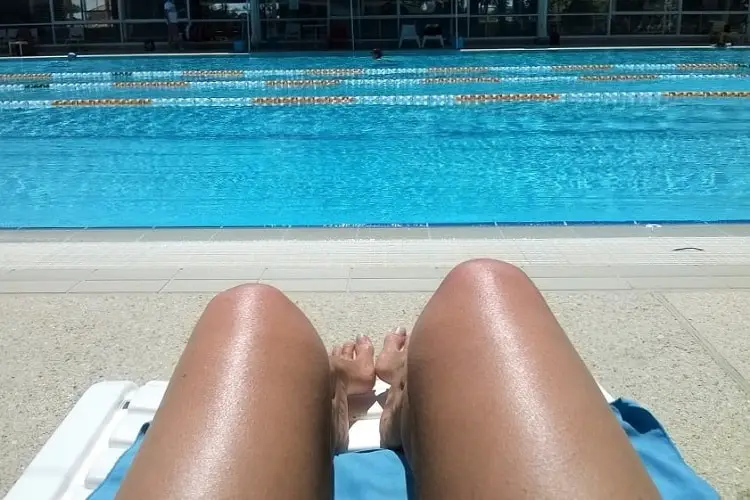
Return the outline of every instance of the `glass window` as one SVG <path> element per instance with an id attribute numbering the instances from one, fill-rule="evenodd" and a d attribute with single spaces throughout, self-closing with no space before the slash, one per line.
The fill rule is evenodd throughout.
<path id="1" fill-rule="evenodd" d="M 470 0 L 470 15 L 501 15 L 536 14 L 537 10 L 537 0 Z"/>
<path id="2" fill-rule="evenodd" d="M 187 35 L 190 41 L 201 42 L 228 42 L 236 40 L 241 40 L 246 38 L 247 23 L 246 18 L 234 21 L 195 21 L 188 23 L 186 27 L 190 31 Z M 161 28 L 166 32 L 166 28 Z"/>
<path id="3" fill-rule="evenodd" d="M 330 25 L 329 47 L 335 49 L 351 49 L 351 40 L 350 21 L 341 19 L 343 20 L 331 20 Z"/>
<path id="4" fill-rule="evenodd" d="M 164 19 L 164 1 L 160 0 L 122 0 L 124 8 L 124 19 Z M 187 18 L 187 0 L 173 0 L 177 9 L 179 18 Z M 54 0 L 57 1 L 71 1 L 75 2 L 84 0 Z M 112 0 L 113 4 L 118 0 Z"/>
<path id="5" fill-rule="evenodd" d="M 126 24 L 125 27 L 125 35 L 126 41 L 136 42 L 155 41 L 165 41 L 168 39 L 167 32 L 167 26 L 165 22 L 160 22 L 158 23 L 148 23 Z"/>
<path id="6" fill-rule="evenodd" d="M 501 17 L 495 16 L 475 16 L 470 19 L 469 38 L 483 38 L 513 36 L 534 36 L 536 32 L 536 16 L 515 16 L 517 17 L 505 16 Z"/>
<path id="7" fill-rule="evenodd" d="M 296 0 L 298 17 L 305 18 L 328 18 L 328 4 L 327 0 Z M 290 11 L 294 6 L 294 0 L 290 0 Z"/>
<path id="8" fill-rule="evenodd" d="M 723 29 L 723 24 L 729 24 L 731 32 L 744 32 L 746 20 L 746 14 L 740 14 L 727 15 L 717 14 L 694 15 L 686 14 L 682 16 L 681 31 L 682 34 L 707 35 L 717 29 L 712 29 L 715 23 L 719 29 Z"/>
<path id="9" fill-rule="evenodd" d="M 607 29 L 607 16 L 602 16 L 567 15 L 563 16 L 556 16 L 555 21 L 556 28 L 559 34 L 563 35 L 606 35 Z"/>
<path id="10" fill-rule="evenodd" d="M 442 15 L 450 15 L 452 12 L 451 1 L 437 0 L 401 0 L 400 5 L 401 15 L 431 15 L 435 14 Z"/>
<path id="11" fill-rule="evenodd" d="M 354 16 L 395 16 L 397 13 L 397 0 L 356 0 L 353 2 Z"/>
<path id="12" fill-rule="evenodd" d="M 469 16 L 464 18 L 458 18 L 458 33 L 459 37 L 468 38 L 468 32 L 470 21 Z"/>
<path id="13" fill-rule="evenodd" d="M 355 36 L 357 40 L 394 40 L 398 39 L 398 26 L 396 18 L 390 19 L 355 19 Z"/>
<path id="14" fill-rule="evenodd" d="M 3 27 L 2 29 L 7 31 L 8 37 L 12 39 L 26 40 L 32 44 L 52 44 L 52 30 L 51 26 L 35 26 L 33 27 L 25 26 Z M 28 51 L 24 48 L 24 54 L 34 55 L 32 51 Z"/>
<path id="15" fill-rule="evenodd" d="M 355 17 L 366 16 L 397 16 L 398 0 L 355 0 L 350 4 L 349 0 L 330 0 L 331 17 L 349 17 L 351 8 Z M 421 0 L 405 0 L 410 2 L 410 8 L 415 11 L 413 14 L 424 14 L 420 9 Z M 402 0 L 402 5 L 401 9 L 402 13 L 407 12 L 404 8 Z"/>
<path id="16" fill-rule="evenodd" d="M 244 2 L 191 2 L 191 9 L 190 14 L 192 19 L 236 19 L 245 18 L 247 4 Z"/>
<path id="17" fill-rule="evenodd" d="M 267 41 L 280 42 L 316 42 L 316 45 L 326 43 L 328 39 L 327 32 L 327 25 L 325 20 L 318 21 L 314 20 L 264 20 L 262 23 L 262 39 Z"/>
<path id="18" fill-rule="evenodd" d="M 50 12 L 48 0 L 0 0 L 0 24 L 50 22 Z"/>
<path id="19" fill-rule="evenodd" d="M 610 3 L 610 0 L 549 0 L 549 13 L 593 13 L 608 12 Z"/>
<path id="20" fill-rule="evenodd" d="M 118 19 L 118 11 L 117 0 L 54 0 L 54 16 L 56 21 L 72 20 L 85 21 L 95 21 L 100 20 L 104 21 Z"/>
<path id="21" fill-rule="evenodd" d="M 330 8 L 330 17 L 344 17 L 349 18 L 351 14 L 350 4 L 349 0 L 330 0 L 329 6 Z M 346 38 L 350 37 L 349 28 L 347 28 L 347 33 Z"/>
<path id="22" fill-rule="evenodd" d="M 748 0 L 683 0 L 683 11 L 748 11 Z"/>
<path id="23" fill-rule="evenodd" d="M 56 21 L 67 20 L 83 20 L 83 13 L 82 0 L 54 0 L 54 17 Z"/>
<path id="24" fill-rule="evenodd" d="M 612 19 L 611 34 L 636 34 L 640 35 L 655 34 L 674 34 L 676 31 L 676 16 L 672 15 L 614 15 Z"/>
<path id="25" fill-rule="evenodd" d="M 113 24 L 100 24 L 77 25 L 83 34 L 83 42 L 88 43 L 118 43 L 121 41 L 119 25 Z M 71 26 L 55 26 L 55 33 L 58 44 L 71 43 Z"/>
<path id="26" fill-rule="evenodd" d="M 261 17 L 271 19 L 325 19 L 327 16 L 327 2 L 319 0 L 274 0 L 276 1 L 265 2 L 261 3 Z"/>
<path id="27" fill-rule="evenodd" d="M 677 0 L 616 0 L 615 5 L 615 11 L 622 12 L 656 11 L 672 11 L 677 10 Z"/>
<path id="28" fill-rule="evenodd" d="M 455 19 L 450 17 L 436 18 L 408 18 L 401 17 L 401 25 L 415 25 L 418 36 L 423 36 L 427 27 L 435 34 L 441 33 L 446 43 L 453 35 L 455 23 Z M 428 44 L 433 44 L 438 43 L 433 41 L 428 41 Z M 407 47 L 406 43 L 403 47 Z M 439 26 L 439 31 L 436 30 Z M 410 47 L 414 44 L 408 46 Z"/>

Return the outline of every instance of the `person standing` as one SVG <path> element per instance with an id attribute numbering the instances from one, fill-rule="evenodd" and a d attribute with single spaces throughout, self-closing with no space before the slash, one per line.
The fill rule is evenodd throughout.
<path id="1" fill-rule="evenodd" d="M 179 35 L 178 14 L 176 6 L 173 0 L 166 0 L 164 4 L 164 12 L 168 27 L 168 41 L 170 49 L 180 45 Z"/>

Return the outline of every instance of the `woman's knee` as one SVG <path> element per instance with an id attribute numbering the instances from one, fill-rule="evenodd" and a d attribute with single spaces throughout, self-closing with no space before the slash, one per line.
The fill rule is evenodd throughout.
<path id="1" fill-rule="evenodd" d="M 422 332 L 429 332 L 431 340 L 443 339 L 452 344 L 458 337 L 454 334 L 460 330 L 462 342 L 473 332 L 483 332 L 487 329 L 474 328 L 480 318 L 487 318 L 499 310 L 505 309 L 508 298 L 528 284 L 533 287 L 524 273 L 517 267 L 502 261 L 490 259 L 475 259 L 461 263 L 451 270 L 431 299 L 417 322 L 413 341 L 423 335 L 416 335 L 417 331 Z"/>
<path id="2" fill-rule="evenodd" d="M 233 332 L 255 337 L 275 339 L 285 342 L 291 340 L 305 344 L 309 341 L 323 345 L 314 328 L 304 313 L 279 289 L 265 284 L 244 284 L 219 293 L 208 305 L 204 314 L 223 319 L 232 325 Z"/>
<path id="3" fill-rule="evenodd" d="M 229 289 L 219 293 L 214 299 L 219 301 L 232 303 L 238 306 L 250 306 L 261 303 L 282 305 L 293 304 L 280 290 L 272 286 L 266 284 L 246 283 Z"/>
<path id="4" fill-rule="evenodd" d="M 467 260 L 459 264 L 450 271 L 443 282 L 443 286 L 458 286 L 464 288 L 504 287 L 510 285 L 517 286 L 521 283 L 530 283 L 529 279 L 521 269 L 507 262 L 486 258 Z"/>

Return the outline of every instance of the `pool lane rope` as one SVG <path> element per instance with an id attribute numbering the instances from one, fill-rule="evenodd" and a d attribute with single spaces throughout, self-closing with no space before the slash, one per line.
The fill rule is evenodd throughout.
<path id="1" fill-rule="evenodd" d="M 37 81 L 76 81 L 99 80 L 110 81 L 194 78 L 203 79 L 248 79 L 260 77 L 285 76 L 352 77 L 372 75 L 423 74 L 439 76 L 448 74 L 525 73 L 531 74 L 550 73 L 561 73 L 573 71 L 608 71 L 619 70 L 640 71 L 644 70 L 673 71 L 706 71 L 739 70 L 750 68 L 749 64 L 735 63 L 707 63 L 657 64 L 622 64 L 511 66 L 456 66 L 412 68 L 393 67 L 343 68 L 306 68 L 284 69 L 232 70 L 185 70 L 161 71 L 88 72 L 32 73 L 0 73 L 0 82 Z"/>
<path id="2" fill-rule="evenodd" d="M 114 98 L 39 100 L 24 100 L 0 101 L 0 109 L 80 108 L 125 107 L 237 107 L 328 106 L 372 105 L 393 106 L 443 106 L 529 102 L 620 103 L 649 103 L 669 101 L 697 99 L 725 99 L 750 98 L 750 91 L 669 91 L 665 92 L 603 92 L 581 93 L 506 93 L 422 95 L 358 96 L 289 96 L 230 98 L 225 97 L 179 98 L 134 98 L 130 99 Z"/>
<path id="3" fill-rule="evenodd" d="M 204 89 L 284 89 L 342 87 L 407 87 L 429 85 L 540 83 L 549 82 L 636 82 L 640 81 L 709 79 L 716 80 L 750 78 L 750 73 L 721 73 L 715 74 L 687 73 L 683 74 L 619 74 L 605 75 L 502 77 L 487 76 L 481 77 L 438 77 L 402 79 L 387 78 L 373 79 L 297 79 L 198 81 L 143 81 L 109 82 L 34 83 L 0 84 L 0 92 L 35 90 L 76 91 L 116 89 Z"/>

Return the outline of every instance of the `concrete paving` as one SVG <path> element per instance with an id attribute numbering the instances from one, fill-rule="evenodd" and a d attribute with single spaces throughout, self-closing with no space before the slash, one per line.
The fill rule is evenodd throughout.
<path id="1" fill-rule="evenodd" d="M 669 302 L 680 311 L 689 322 L 691 326 L 701 333 L 702 340 L 708 350 L 716 350 L 715 357 L 722 356 L 736 372 L 732 375 L 737 379 L 746 381 L 750 380 L 750 324 L 747 320 L 746 311 L 750 310 L 750 303 L 747 293 L 736 293 L 732 291 L 727 290 L 713 293 L 695 292 L 670 293 L 666 295 Z"/>
<path id="2" fill-rule="evenodd" d="M 635 398 L 654 411 L 670 432 L 686 458 L 726 498 L 742 498 L 750 492 L 750 399 L 747 358 L 750 341 L 745 325 L 750 324 L 750 290 L 706 290 L 685 292 L 638 290 L 547 292 L 549 303 L 599 381 L 614 394 Z M 100 380 L 127 379 L 139 382 L 168 378 L 194 323 L 211 294 L 177 293 L 150 293 L 14 294 L 0 295 L 0 438 L 5 450 L 0 459 L 0 495 L 4 494 L 87 387 Z M 359 333 L 367 333 L 380 342 L 383 332 L 398 324 L 410 326 L 430 294 L 404 291 L 397 293 L 291 293 L 292 298 L 308 313 L 328 346 Z M 565 272 L 555 269 L 553 277 Z"/>

